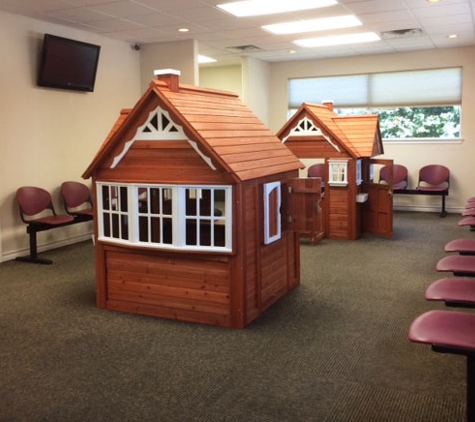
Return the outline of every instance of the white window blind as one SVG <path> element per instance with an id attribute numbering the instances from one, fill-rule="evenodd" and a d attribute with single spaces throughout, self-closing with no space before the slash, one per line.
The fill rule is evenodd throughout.
<path id="1" fill-rule="evenodd" d="M 321 104 L 326 100 L 332 101 L 336 107 L 366 107 L 369 101 L 369 92 L 368 85 L 369 75 L 353 75 L 351 76 L 325 77 L 318 78 L 292 79 L 289 82 L 289 108 L 299 108 L 304 103 Z"/>
<path id="2" fill-rule="evenodd" d="M 449 68 L 445 69 L 437 69 L 342 76 L 299 79 L 289 79 L 289 109 L 299 108 L 304 102 L 316 104 L 331 100 L 336 108 L 373 108 L 389 106 L 457 105 L 461 104 L 462 68 Z"/>
<path id="3" fill-rule="evenodd" d="M 412 71 L 389 73 L 371 74 L 371 90 L 370 105 L 374 107 L 379 107 L 390 106 L 395 104 L 407 106 L 440 105 L 457 105 L 461 103 L 461 77 L 462 75 L 461 68 L 454 68 L 450 69 L 439 69 L 419 71 Z"/>

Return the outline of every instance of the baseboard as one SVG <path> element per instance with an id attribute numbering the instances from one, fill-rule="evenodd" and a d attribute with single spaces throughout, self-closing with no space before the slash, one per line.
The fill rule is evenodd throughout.
<path id="1" fill-rule="evenodd" d="M 38 253 L 40 253 L 49 250 L 55 249 L 89 240 L 93 237 L 93 231 L 79 236 L 75 236 L 65 239 L 44 244 L 38 245 L 37 249 Z M 30 252 L 29 247 L 19 250 L 13 251 L 3 255 L 1 262 L 3 262 L 14 259 L 21 256 L 28 256 Z"/>

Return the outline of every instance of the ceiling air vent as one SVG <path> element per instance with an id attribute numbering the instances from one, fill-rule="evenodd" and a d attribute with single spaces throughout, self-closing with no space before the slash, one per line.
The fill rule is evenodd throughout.
<path id="1" fill-rule="evenodd" d="M 418 28 L 413 28 L 409 29 L 403 29 L 390 31 L 386 31 L 381 33 L 383 39 L 390 39 L 409 38 L 424 35 L 424 31 L 422 29 Z"/>
<path id="2" fill-rule="evenodd" d="M 227 49 L 235 51 L 244 52 L 252 52 L 259 51 L 262 49 L 254 45 L 242 45 L 240 46 L 227 47 Z"/>

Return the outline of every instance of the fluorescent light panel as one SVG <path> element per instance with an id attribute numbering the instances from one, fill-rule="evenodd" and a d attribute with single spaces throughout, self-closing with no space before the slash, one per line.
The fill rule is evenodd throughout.
<path id="1" fill-rule="evenodd" d="M 256 16 L 281 13 L 303 10 L 315 9 L 330 6 L 337 4 L 337 0 L 245 0 L 217 5 L 217 7 L 227 12 L 239 17 L 250 16 Z"/>
<path id="2" fill-rule="evenodd" d="M 305 20 L 277 24 L 273 24 L 262 26 L 262 28 L 272 33 L 281 35 L 282 34 L 288 34 L 310 32 L 353 27 L 362 25 L 361 21 L 353 15 L 345 15 L 336 17 Z"/>
<path id="3" fill-rule="evenodd" d="M 298 40 L 294 41 L 295 44 L 302 47 L 309 47 L 307 48 L 315 47 L 332 46 L 350 44 L 354 44 L 368 42 L 379 41 L 380 37 L 375 33 L 369 32 L 367 33 L 363 33 L 343 35 L 331 36 L 315 38 Z"/>
<path id="4" fill-rule="evenodd" d="M 198 55 L 198 63 L 200 64 L 216 62 L 217 60 L 207 56 L 202 55 Z"/>

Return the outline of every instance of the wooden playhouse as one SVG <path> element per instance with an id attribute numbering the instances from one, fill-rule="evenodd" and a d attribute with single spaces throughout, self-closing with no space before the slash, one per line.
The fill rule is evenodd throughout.
<path id="1" fill-rule="evenodd" d="M 303 104 L 276 135 L 299 159 L 324 159 L 326 176 L 325 177 L 324 195 L 321 204 L 323 216 L 324 237 L 334 239 L 356 240 L 364 231 L 387 236 L 392 236 L 392 184 L 378 184 L 373 177 L 375 166 L 392 165 L 392 160 L 372 159 L 384 152 L 377 115 L 340 116 L 333 111 L 332 102 L 322 105 Z"/>
<path id="2" fill-rule="evenodd" d="M 287 193 L 302 166 L 298 159 L 234 94 L 180 84 L 178 71 L 160 72 L 133 109 L 123 111 L 83 177 L 92 178 L 95 203 L 95 229 L 97 305 L 101 308 L 236 328 L 243 328 L 300 283 L 299 234 L 288 221 L 288 210 L 292 201 Z"/>

